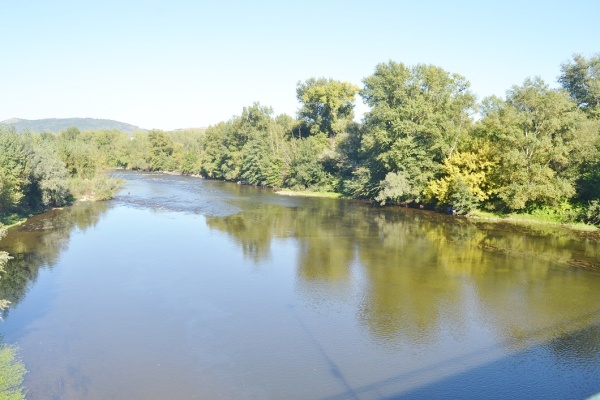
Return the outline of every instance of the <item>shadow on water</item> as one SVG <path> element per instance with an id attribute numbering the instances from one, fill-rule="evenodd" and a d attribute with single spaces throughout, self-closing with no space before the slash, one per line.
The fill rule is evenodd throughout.
<path id="1" fill-rule="evenodd" d="M 346 389 L 345 398 L 352 399 L 357 399 L 359 398 L 352 387 L 350 383 L 346 378 L 342 370 L 319 342 L 312 332 L 296 311 L 293 305 L 288 305 L 289 310 L 298 323 L 305 335 L 309 338 L 311 343 L 326 364 L 328 373 Z"/>
<path id="2" fill-rule="evenodd" d="M 564 399 L 585 399 L 600 392 L 600 309 L 595 312 L 567 322 L 576 326 L 583 322 L 593 319 L 596 323 L 547 341 L 542 340 L 553 327 L 531 333 L 527 338 L 528 346 L 516 345 L 511 341 L 500 342 L 493 346 L 480 349 L 418 369 L 365 385 L 353 387 L 342 377 L 348 389 L 340 394 L 323 398 L 322 400 L 368 399 L 392 400 L 415 399 L 519 399 L 523 398 Z M 448 370 L 461 370 L 456 373 L 447 373 Z"/>

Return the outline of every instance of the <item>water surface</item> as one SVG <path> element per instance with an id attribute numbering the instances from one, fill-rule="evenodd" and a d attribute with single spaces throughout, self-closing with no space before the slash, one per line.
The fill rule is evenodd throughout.
<path id="1" fill-rule="evenodd" d="M 36 217 L 9 233 L 0 246 L 14 256 L 0 282 L 0 296 L 13 302 L 0 325 L 5 341 L 17 342 L 29 371 L 26 380 L 30 399 L 263 399 L 584 398 L 600 391 L 600 274 L 594 270 L 600 263 L 600 239 L 591 234 L 575 234 L 565 230 L 473 222 L 418 210 L 374 207 L 353 201 L 276 196 L 269 190 L 184 177 L 143 173 L 117 172 L 128 183 L 115 200 L 103 203 L 84 203 Z"/>

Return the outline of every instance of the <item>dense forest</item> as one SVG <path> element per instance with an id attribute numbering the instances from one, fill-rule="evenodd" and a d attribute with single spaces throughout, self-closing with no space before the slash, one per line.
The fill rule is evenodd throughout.
<path id="1" fill-rule="evenodd" d="M 571 61 L 561 66 L 560 89 L 554 89 L 537 77 L 508 89 L 505 98 L 489 97 L 478 102 L 466 78 L 435 66 L 422 64 L 411 66 L 391 61 L 377 65 L 373 74 L 364 79 L 362 89 L 350 83 L 324 78 L 312 78 L 297 84 L 296 93 L 300 106 L 296 118 L 285 115 L 275 116 L 271 108 L 257 103 L 244 108 L 240 115 L 205 129 L 192 130 L 136 132 L 131 137 L 120 131 L 80 131 L 73 127 L 56 135 L 48 133 L 17 133 L 7 127 L 0 128 L 0 216 L 18 216 L 65 204 L 82 197 L 109 198 L 118 185 L 103 174 L 114 167 L 155 171 L 172 171 L 247 184 L 290 189 L 340 193 L 347 197 L 370 200 L 379 204 L 412 204 L 465 214 L 476 210 L 504 213 L 548 214 L 563 222 L 580 221 L 600 225 L 600 55 L 588 58 L 576 54 Z M 355 123 L 353 110 L 357 93 L 369 107 L 361 123 Z"/>

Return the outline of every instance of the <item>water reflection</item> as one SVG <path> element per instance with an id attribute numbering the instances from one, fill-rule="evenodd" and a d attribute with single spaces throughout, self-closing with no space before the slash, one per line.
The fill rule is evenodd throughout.
<path id="1" fill-rule="evenodd" d="M 409 209 L 379 209 L 357 203 L 320 199 L 303 200 L 303 207 L 287 207 L 274 204 L 255 204 L 232 216 L 207 218 L 207 225 L 214 229 L 225 232 L 239 245 L 245 256 L 256 262 L 269 259 L 274 238 L 295 240 L 297 252 L 296 269 L 301 288 L 308 291 L 308 296 L 314 296 L 314 289 L 335 292 L 332 286 L 318 285 L 323 282 L 346 285 L 356 271 L 363 279 L 361 301 L 356 311 L 359 320 L 375 340 L 387 346 L 407 342 L 423 344 L 439 340 L 441 330 L 455 336 L 463 335 L 472 323 L 469 319 L 478 318 L 500 339 L 510 338 L 516 343 L 530 341 L 532 332 L 543 332 L 536 340 L 548 340 L 561 334 L 575 331 L 597 321 L 596 308 L 600 274 L 591 275 L 573 266 L 575 261 L 597 264 L 600 247 L 598 240 L 582 238 L 565 230 L 539 231 L 532 227 L 480 223 Z"/>
<path id="2" fill-rule="evenodd" d="M 0 281 L 0 296 L 21 304 L 3 324 L 13 340 L 19 340 L 30 363 L 30 398 L 38 398 L 404 398 L 477 397 L 484 381 L 493 397 L 509 397 L 532 387 L 538 397 L 575 390 L 579 397 L 600 388 L 594 379 L 599 371 L 600 273 L 593 270 L 600 260 L 600 241 L 595 237 L 554 230 L 477 222 L 406 208 L 376 208 L 360 202 L 285 197 L 257 188 L 171 176 L 124 173 L 129 181 L 115 202 L 86 204 L 36 217 L 9 235 L 0 246 L 16 256 Z M 522 380 L 531 372 L 549 377 L 533 383 Z M 51 275 L 42 272 L 41 268 L 54 268 Z"/>
<path id="3" fill-rule="evenodd" d="M 12 306 L 3 311 L 3 317 L 7 316 L 11 309 L 19 304 L 27 293 L 29 287 L 34 284 L 41 268 L 53 268 L 61 253 L 67 250 L 72 232 L 76 229 L 83 231 L 96 224 L 109 207 L 108 203 L 97 202 L 77 204 L 64 210 L 58 209 L 31 218 L 24 224 L 10 230 L 8 234 L 0 243 L 0 250 L 9 252 L 12 258 L 8 263 L 0 279 L 0 297 L 10 301 Z"/>

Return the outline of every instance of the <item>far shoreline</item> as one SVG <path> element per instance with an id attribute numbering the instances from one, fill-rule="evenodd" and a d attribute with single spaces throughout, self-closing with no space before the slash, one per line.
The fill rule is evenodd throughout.
<path id="1" fill-rule="evenodd" d="M 523 226 L 534 225 L 561 228 L 580 233 L 596 233 L 600 231 L 600 227 L 582 223 L 565 223 L 538 219 L 534 216 L 529 214 L 521 214 L 504 216 L 486 212 L 476 211 L 473 215 L 456 216 L 459 218 L 464 218 L 470 221 L 477 222 L 504 223 L 508 223 Z M 271 189 L 274 194 L 292 197 L 302 197 L 323 198 L 343 200 L 356 200 L 342 195 L 341 193 L 304 190 L 284 189 L 264 186 L 265 189 Z M 237 183 L 229 181 L 207 177 L 200 174 L 188 174 L 181 171 L 143 171 L 146 172 L 152 172 L 170 175 L 189 176 L 189 177 L 219 181 L 224 182 Z M 249 186 L 257 186 L 238 181 L 237 184 Z M 436 212 L 435 210 L 424 210 Z"/>

